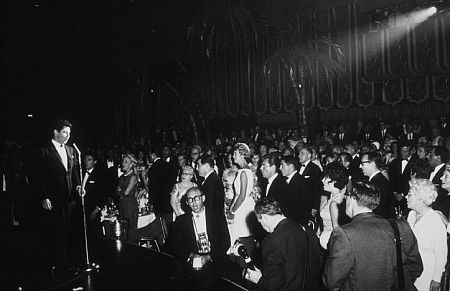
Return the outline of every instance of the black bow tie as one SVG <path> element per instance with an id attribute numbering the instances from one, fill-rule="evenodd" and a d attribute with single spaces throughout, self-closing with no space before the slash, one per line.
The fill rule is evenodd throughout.
<path id="1" fill-rule="evenodd" d="M 301 167 L 305 167 L 304 163 L 303 165 L 302 163 Z"/>

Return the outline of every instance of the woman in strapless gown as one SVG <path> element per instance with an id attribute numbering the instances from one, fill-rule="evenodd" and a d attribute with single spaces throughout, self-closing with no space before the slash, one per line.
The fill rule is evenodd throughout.
<path id="1" fill-rule="evenodd" d="M 324 186 L 324 190 L 330 194 L 322 195 L 320 209 L 320 213 L 323 223 L 323 229 L 318 233 L 322 248 L 327 249 L 327 244 L 333 229 L 339 226 L 338 221 L 338 204 L 341 204 L 345 196 L 346 186 L 349 180 L 349 176 L 347 171 L 343 165 L 338 162 L 333 162 L 325 166 L 324 171 L 324 177 L 322 181 Z"/>

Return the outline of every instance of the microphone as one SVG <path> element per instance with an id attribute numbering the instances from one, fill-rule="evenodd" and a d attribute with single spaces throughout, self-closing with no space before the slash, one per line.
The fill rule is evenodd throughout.
<path id="1" fill-rule="evenodd" d="M 245 247 L 242 243 L 238 242 L 234 247 L 233 254 L 234 252 L 234 255 L 242 257 L 247 265 L 251 270 L 255 270 L 255 267 Z"/>
<path id="2" fill-rule="evenodd" d="M 75 143 L 73 143 L 73 146 L 81 158 L 81 152 Z"/>

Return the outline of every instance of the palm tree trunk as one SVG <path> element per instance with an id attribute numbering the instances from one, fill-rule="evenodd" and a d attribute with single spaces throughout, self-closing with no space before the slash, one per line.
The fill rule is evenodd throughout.
<path id="1" fill-rule="evenodd" d="M 305 79 L 304 70 L 303 66 L 299 66 L 299 80 L 298 89 L 300 97 L 301 103 L 300 107 L 301 109 L 301 126 L 305 127 L 305 129 L 307 125 L 306 112 L 306 103 L 305 84 Z"/>
<path id="2" fill-rule="evenodd" d="M 296 113 L 298 125 L 301 126 L 306 125 L 305 111 L 305 107 L 304 94 L 301 92 L 304 91 L 304 90 L 302 85 L 298 83 L 296 77 L 295 78 L 294 68 L 290 67 L 284 59 L 282 59 L 282 62 L 285 69 L 288 73 L 292 87 L 293 87 L 297 103 Z M 303 75 L 303 71 L 301 69 L 301 75 Z"/>
<path id="3" fill-rule="evenodd" d="M 193 130 L 194 138 L 196 144 L 198 144 L 199 139 L 198 138 L 198 132 L 197 125 L 193 116 L 192 113 L 189 113 L 189 119 L 190 119 Z M 181 96 L 177 89 L 171 84 L 169 82 L 162 80 L 161 82 L 169 88 L 177 97 L 181 102 Z M 188 110 L 189 112 L 191 111 L 189 110 Z"/>

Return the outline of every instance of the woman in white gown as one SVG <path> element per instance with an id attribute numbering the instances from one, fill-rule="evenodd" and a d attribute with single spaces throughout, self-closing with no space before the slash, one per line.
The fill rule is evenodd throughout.
<path id="1" fill-rule="evenodd" d="M 420 291 L 439 291 L 441 279 L 443 274 L 447 259 L 447 245 L 446 228 L 440 214 L 431 208 L 431 204 L 436 200 L 437 192 L 432 182 L 427 179 L 413 179 L 409 182 L 410 188 L 407 198 L 408 207 L 413 211 L 409 212 L 407 219 L 417 239 L 419 251 L 423 264 L 423 271 L 420 277 L 415 280 L 415 287 Z"/>
<path id="2" fill-rule="evenodd" d="M 233 157 L 234 161 L 239 167 L 236 178 L 233 184 L 235 193 L 235 196 L 230 207 L 230 212 L 234 218 L 232 224 L 229 224 L 229 228 L 231 243 L 233 246 L 237 239 L 246 246 L 248 252 L 251 253 L 254 248 L 252 233 L 252 222 L 257 221 L 251 217 L 254 216 L 254 210 L 255 202 L 251 194 L 254 187 L 254 180 L 253 173 L 248 164 L 250 157 L 250 148 L 244 143 L 238 143 L 235 145 Z"/>
<path id="3" fill-rule="evenodd" d="M 318 234 L 322 248 L 327 249 L 327 244 L 333 229 L 339 226 L 338 221 L 338 204 L 341 204 L 344 198 L 346 190 L 346 186 L 349 180 L 349 176 L 347 171 L 343 165 L 338 162 L 333 162 L 325 166 L 324 171 L 324 177 L 322 181 L 324 186 L 324 190 L 329 193 L 326 195 L 322 195 L 321 200 L 320 213 L 323 223 L 323 228 Z"/>

